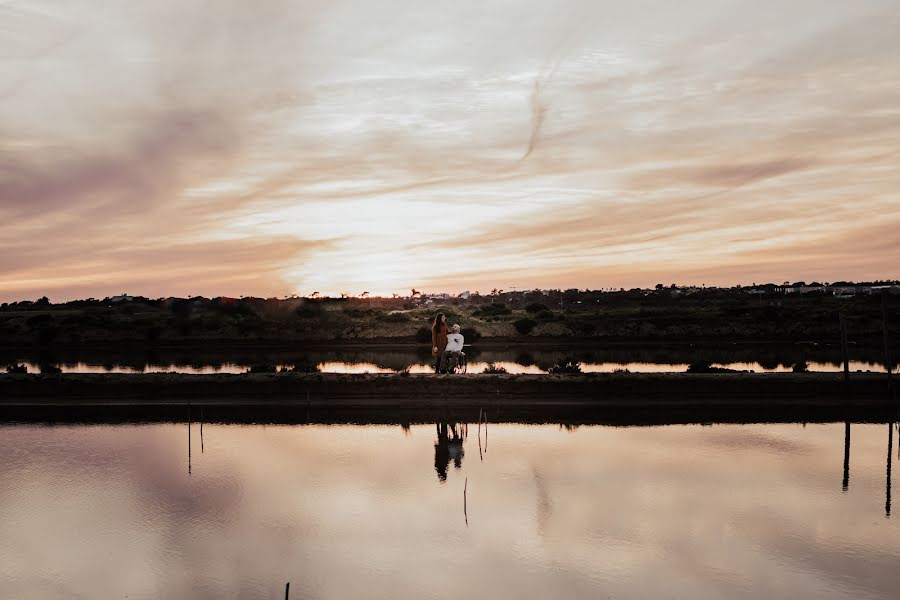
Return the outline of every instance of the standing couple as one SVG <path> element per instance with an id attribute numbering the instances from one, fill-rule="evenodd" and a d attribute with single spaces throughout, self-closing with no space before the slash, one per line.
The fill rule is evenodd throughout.
<path id="1" fill-rule="evenodd" d="M 439 313 L 435 318 L 432 328 L 432 354 L 435 359 L 435 373 L 442 373 L 445 369 L 447 359 L 453 354 L 462 352 L 464 345 L 464 336 L 460 334 L 460 325 L 455 324 L 449 329 L 446 321 L 446 317 L 443 313 Z"/>

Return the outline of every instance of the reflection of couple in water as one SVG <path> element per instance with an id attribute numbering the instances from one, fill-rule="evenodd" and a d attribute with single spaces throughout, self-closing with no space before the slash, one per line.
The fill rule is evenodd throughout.
<path id="1" fill-rule="evenodd" d="M 435 467 L 439 480 L 443 483 L 447 478 L 447 471 L 451 458 L 456 469 L 460 469 L 463 456 L 464 456 L 463 441 L 467 433 L 464 425 L 453 423 L 437 423 L 436 427 L 437 431 L 437 440 L 434 445 L 435 451 Z"/>

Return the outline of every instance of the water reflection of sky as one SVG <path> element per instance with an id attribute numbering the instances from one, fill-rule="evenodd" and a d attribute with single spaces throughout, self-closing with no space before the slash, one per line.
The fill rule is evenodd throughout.
<path id="1" fill-rule="evenodd" d="M 196 374 L 238 374 L 247 372 L 250 365 L 231 363 L 202 366 L 171 364 L 166 365 L 148 364 L 142 368 L 79 362 L 58 364 L 64 373 L 147 373 L 162 372 Z M 580 366 L 584 373 L 609 373 L 620 371 L 651 373 L 686 372 L 689 363 L 613 362 L 594 363 L 581 361 Z M 366 361 L 346 361 L 328 360 L 315 363 L 321 372 L 357 374 L 370 373 L 393 373 L 399 370 Z M 490 365 L 503 368 L 510 374 L 546 374 L 548 370 L 535 364 L 528 364 L 507 360 L 489 361 L 479 360 L 468 362 L 468 373 L 482 373 Z M 760 372 L 792 372 L 792 365 L 764 365 L 759 362 L 712 363 L 712 366 L 736 370 Z M 887 372 L 882 364 L 860 361 L 850 361 L 850 371 Z M 822 362 L 809 362 L 808 369 L 815 372 L 842 372 L 842 365 Z M 405 368 L 411 373 L 434 373 L 433 363 L 409 362 Z M 31 373 L 41 373 L 39 363 L 27 361 L 18 361 L 26 366 Z M 277 368 L 291 368 L 291 363 L 273 365 Z"/>
<path id="2" fill-rule="evenodd" d="M 187 425 L 109 426 L 6 426 L 0 432 L 0 508 L 0 597 L 70 598 L 75 597 L 182 598 L 279 597 L 289 579 L 293 597 L 314 598 L 546 598 L 550 597 L 719 598 L 894 598 L 899 585 L 900 530 L 895 519 L 885 518 L 887 425 L 853 425 L 849 490 L 841 490 L 844 425 L 681 426 L 634 428 L 495 425 L 456 427 L 466 452 L 448 456 L 445 482 L 436 471 L 440 426 L 233 426 L 205 424 L 202 454 L 198 423 L 192 429 L 192 476 L 187 473 Z M 489 427 L 489 451 L 480 453 L 478 444 Z M 468 524 L 463 513 L 464 486 Z"/>

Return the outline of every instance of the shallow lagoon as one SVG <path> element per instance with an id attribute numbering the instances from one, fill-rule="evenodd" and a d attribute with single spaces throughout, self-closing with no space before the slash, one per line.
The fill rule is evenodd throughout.
<path id="1" fill-rule="evenodd" d="M 188 424 L 57 426 L 7 424 L 0 429 L 0 598 L 283 598 L 285 582 L 291 581 L 291 598 L 611 597 L 616 598 L 894 598 L 900 586 L 900 525 L 888 513 L 888 424 L 853 424 L 845 473 L 845 424 L 795 424 L 629 427 L 494 424 L 386 426 L 307 426 L 202 424 Z"/>

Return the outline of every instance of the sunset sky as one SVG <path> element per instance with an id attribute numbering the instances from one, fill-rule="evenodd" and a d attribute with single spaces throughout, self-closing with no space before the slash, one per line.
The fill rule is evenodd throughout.
<path id="1" fill-rule="evenodd" d="M 530 1 L 196 1 L 0 0 L 0 300 L 100 297 L 124 292 L 149 296 L 407 293 L 410 288 L 452 292 L 498 288 L 651 286 L 657 283 L 724 285 L 768 281 L 900 278 L 900 4 L 895 0 Z"/>

